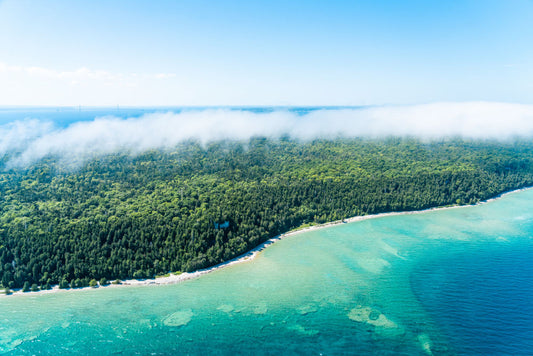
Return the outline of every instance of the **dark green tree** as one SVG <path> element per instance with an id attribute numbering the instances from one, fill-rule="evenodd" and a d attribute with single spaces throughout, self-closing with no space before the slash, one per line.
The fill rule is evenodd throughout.
<path id="1" fill-rule="evenodd" d="M 30 290 L 30 285 L 28 281 L 24 282 L 24 284 L 22 290 L 24 292 L 29 292 Z"/>

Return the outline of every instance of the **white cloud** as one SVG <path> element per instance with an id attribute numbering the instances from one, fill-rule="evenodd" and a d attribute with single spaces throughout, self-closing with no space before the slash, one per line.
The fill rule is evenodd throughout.
<path id="1" fill-rule="evenodd" d="M 160 101 L 173 102 L 189 92 L 175 77 L 173 73 L 136 73 L 114 72 L 83 67 L 72 70 L 58 70 L 49 68 L 33 66 L 21 66 L 0 62 L 0 105 L 65 106 L 79 105 L 90 106 L 140 105 L 138 103 L 147 103 L 151 105 Z"/>
<path id="2" fill-rule="evenodd" d="M 47 68 L 32 66 L 28 67 L 20 66 L 15 66 L 0 62 L 0 73 L 10 73 L 25 74 L 32 77 L 42 78 L 52 80 L 61 80 L 69 82 L 72 84 L 79 84 L 91 81 L 97 81 L 108 85 L 111 84 L 120 85 L 126 83 L 132 84 L 140 78 L 153 79 L 166 79 L 174 77 L 176 74 L 170 73 L 144 74 L 140 76 L 135 73 L 114 73 L 103 70 L 96 70 L 83 67 L 70 71 L 60 71 Z"/>
<path id="3" fill-rule="evenodd" d="M 154 75 L 154 78 L 159 79 L 167 79 L 172 78 L 176 76 L 174 73 L 159 73 Z"/>
<path id="4" fill-rule="evenodd" d="M 34 120 L 11 123 L 0 127 L 0 155 L 10 152 L 16 152 L 9 164 L 19 166 L 35 162 L 49 154 L 61 156 L 66 162 L 80 162 L 92 156 L 126 150 L 134 154 L 150 149 L 168 148 L 188 139 L 196 139 L 202 142 L 225 139 L 246 140 L 253 136 L 279 137 L 284 134 L 304 140 L 316 138 L 410 136 L 426 139 L 433 139 L 455 136 L 478 139 L 496 139 L 503 140 L 515 137 L 533 137 L 533 105 L 480 102 L 463 103 L 442 103 L 408 106 L 373 107 L 358 109 L 320 110 L 301 116 L 286 110 L 263 113 L 224 109 L 217 110 L 211 109 L 173 113 L 155 113 L 136 118 L 123 119 L 112 117 L 97 118 L 93 121 L 75 123 L 66 128 L 54 128 L 49 124 Z"/>
<path id="5" fill-rule="evenodd" d="M 0 155 L 10 152 L 24 151 L 27 148 L 28 142 L 38 139 L 48 134 L 53 129 L 53 125 L 49 122 L 43 122 L 33 119 L 34 120 L 21 121 L 17 121 L 0 126 Z"/>

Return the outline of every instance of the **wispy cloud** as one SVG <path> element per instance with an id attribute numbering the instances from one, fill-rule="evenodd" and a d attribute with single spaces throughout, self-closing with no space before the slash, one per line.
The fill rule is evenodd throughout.
<path id="1" fill-rule="evenodd" d="M 109 85 L 135 84 L 140 79 L 157 79 L 162 80 L 172 78 L 176 75 L 172 73 L 141 74 L 135 73 L 116 73 L 103 70 L 96 70 L 83 67 L 73 70 L 60 71 L 48 68 L 33 66 L 24 66 L 10 65 L 6 63 L 0 62 L 0 73 L 6 73 L 25 74 L 32 77 L 36 77 L 45 79 L 66 81 L 73 85 L 81 84 L 91 81 L 97 81 Z"/>
<path id="2" fill-rule="evenodd" d="M 533 137 L 533 105 L 480 102 L 464 103 L 439 103 L 423 105 L 378 107 L 358 109 L 319 110 L 300 116 L 285 109 L 268 113 L 255 113 L 247 111 L 210 109 L 177 113 L 155 113 L 136 118 L 121 119 L 114 117 L 101 117 L 89 122 L 78 122 L 66 128 L 55 128 L 51 125 L 34 120 L 11 123 L 0 127 L 0 156 L 10 152 L 13 158 L 8 164 L 12 166 L 23 166 L 35 162 L 48 155 L 56 155 L 68 162 L 82 162 L 92 156 L 126 150 L 134 155 L 149 149 L 169 148 L 187 139 L 195 139 L 204 143 L 223 139 L 246 140 L 253 136 L 265 136 L 275 138 L 285 134 L 304 140 L 317 138 L 410 136 L 426 139 L 434 139 L 458 136 L 467 138 L 504 140 L 516 137 Z"/>

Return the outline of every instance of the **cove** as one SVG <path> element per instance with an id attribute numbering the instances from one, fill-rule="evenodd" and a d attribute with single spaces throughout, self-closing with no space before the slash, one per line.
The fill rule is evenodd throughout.
<path id="1" fill-rule="evenodd" d="M 0 298 L 0 352 L 8 355 L 41 354 L 239 354 L 362 354 L 425 355 L 533 353 L 531 342 L 524 336 L 533 334 L 532 311 L 528 303 L 533 297 L 531 288 L 533 219 L 533 189 L 506 195 L 496 200 L 480 205 L 374 218 L 296 234 L 271 245 L 250 262 L 232 265 L 197 278 L 173 285 L 88 289 L 47 294 L 36 293 Z M 490 295 L 489 304 L 481 305 L 480 295 Z M 501 348 L 513 342 L 515 349 Z"/>

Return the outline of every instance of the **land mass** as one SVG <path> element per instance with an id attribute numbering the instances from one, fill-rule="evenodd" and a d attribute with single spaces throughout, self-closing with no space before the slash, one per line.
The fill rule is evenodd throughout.
<path id="1" fill-rule="evenodd" d="M 110 283 L 107 281 L 103 284 L 97 284 L 93 287 L 89 286 L 78 287 L 74 289 L 70 288 L 62 288 L 58 285 L 53 285 L 48 289 L 34 291 L 43 294 L 62 291 L 83 290 L 87 290 L 92 288 L 107 287 L 149 286 L 174 284 L 199 277 L 205 274 L 239 263 L 251 261 L 257 257 L 260 252 L 276 242 L 283 239 L 297 234 L 341 224 L 349 223 L 382 217 L 400 215 L 424 213 L 424 212 L 455 208 L 466 207 L 463 205 L 451 205 L 453 206 L 438 207 L 415 211 L 391 212 L 360 216 L 319 224 L 312 224 L 298 228 L 269 239 L 258 246 L 247 252 L 230 260 L 211 267 L 206 268 L 190 272 L 173 272 L 147 279 L 143 279 L 117 280 Z M 512 193 L 523 191 L 532 187 L 506 192 L 496 197 L 477 203 L 476 205 L 483 204 Z M 27 293 L 20 288 L 15 290 L 10 290 L 8 295 L 23 295 Z"/>
<path id="2" fill-rule="evenodd" d="M 287 231 L 303 226 L 386 212 L 421 210 L 438 206 L 474 204 L 504 192 L 533 185 L 533 142 L 525 141 L 502 142 L 462 140 L 458 139 L 427 142 L 411 139 L 392 138 L 380 140 L 358 139 L 319 140 L 302 142 L 286 138 L 278 140 L 255 138 L 245 142 L 220 141 L 205 145 L 188 141 L 171 150 L 151 151 L 136 155 L 125 152 L 103 156 L 87 157 L 77 166 L 67 165 L 58 157 L 51 156 L 25 168 L 8 168 L 9 154 L 0 160 L 3 170 L 0 174 L 0 273 L 2 286 L 10 288 L 50 289 L 55 283 L 63 288 L 87 286 L 101 280 L 154 278 L 172 271 L 197 271 L 229 261 Z"/>

